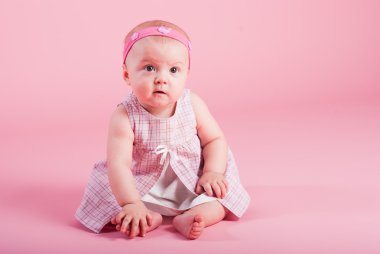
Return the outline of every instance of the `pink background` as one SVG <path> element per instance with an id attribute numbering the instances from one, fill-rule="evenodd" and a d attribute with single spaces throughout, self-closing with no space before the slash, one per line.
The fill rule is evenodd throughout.
<path id="1" fill-rule="evenodd" d="M 201 252 L 230 253 L 237 250 L 241 253 L 379 253 L 380 217 L 380 130 L 380 1 L 366 1 L 186 1 L 156 0 L 134 1 L 38 1 L 0 0 L 0 97 L 0 152 L 1 158 L 0 197 L 1 253 L 126 253 L 148 253 L 157 250 L 186 253 Z M 173 232 L 169 222 L 143 239 L 127 240 L 115 231 L 98 235 L 88 232 L 74 220 L 73 215 L 78 205 L 92 165 L 104 157 L 108 119 L 116 105 L 129 91 L 121 77 L 122 41 L 128 30 L 138 23 L 150 19 L 166 19 L 183 27 L 191 35 L 193 47 L 191 76 L 187 85 L 204 98 L 222 127 L 236 156 L 243 182 L 252 196 L 252 204 L 244 218 L 238 222 L 224 221 L 209 229 L 196 241 L 187 241 Z"/>

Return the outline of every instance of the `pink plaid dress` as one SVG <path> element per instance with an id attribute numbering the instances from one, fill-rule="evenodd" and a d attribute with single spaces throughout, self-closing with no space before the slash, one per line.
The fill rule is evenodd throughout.
<path id="1" fill-rule="evenodd" d="M 172 170 L 191 195 L 198 196 L 194 191 L 197 182 L 202 173 L 203 159 L 200 141 L 197 135 L 195 115 L 191 103 L 190 90 L 186 90 L 177 103 L 175 114 L 169 118 L 157 118 L 145 110 L 138 102 L 133 93 L 129 94 L 123 104 L 128 113 L 130 123 L 134 132 L 135 138 L 133 146 L 131 170 L 135 178 L 136 187 L 142 197 L 150 195 L 150 190 L 154 187 L 164 169 Z M 107 176 L 107 168 L 106 161 L 101 161 L 95 164 L 91 174 L 82 200 L 75 216 L 82 224 L 91 230 L 98 233 L 121 209 L 112 193 Z M 248 207 L 250 202 L 250 197 L 240 182 L 236 165 L 232 154 L 229 149 L 227 167 L 225 175 L 229 185 L 229 190 L 224 199 L 216 199 L 237 217 L 241 217 Z"/>

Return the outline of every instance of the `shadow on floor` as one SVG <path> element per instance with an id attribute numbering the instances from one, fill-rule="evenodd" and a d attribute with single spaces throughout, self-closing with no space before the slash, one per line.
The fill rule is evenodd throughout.
<path id="1" fill-rule="evenodd" d="M 255 221 L 269 219 L 286 215 L 292 214 L 339 211 L 346 211 L 350 209 L 374 209 L 377 203 L 372 201 L 376 199 L 374 192 L 363 192 L 359 193 L 354 190 L 336 186 L 312 185 L 300 185 L 278 186 L 263 185 L 247 187 L 247 189 L 251 196 L 252 201 L 249 208 L 241 220 L 237 222 L 229 220 L 223 221 L 209 228 L 206 233 L 208 241 L 216 240 L 220 241 L 221 237 L 227 241 L 236 239 L 233 233 L 229 234 L 229 228 L 233 232 L 234 225 L 254 227 Z M 79 204 L 84 190 L 83 186 L 70 186 L 64 187 L 39 185 L 35 186 L 14 187 L 2 193 L 2 206 L 19 211 L 25 211 L 29 214 L 38 218 L 60 224 L 67 225 L 75 229 L 91 232 L 74 219 L 74 214 Z M 164 222 L 160 229 L 150 233 L 149 237 L 153 238 L 160 237 L 160 235 L 170 233 L 176 239 L 184 239 L 182 236 L 178 235 L 171 225 L 171 218 L 165 218 Z M 113 239 L 122 238 L 126 238 L 112 228 L 105 228 L 102 233 L 102 237 Z M 226 233 L 222 235 L 217 232 L 226 229 Z M 219 236 L 214 238 L 213 234 Z"/>

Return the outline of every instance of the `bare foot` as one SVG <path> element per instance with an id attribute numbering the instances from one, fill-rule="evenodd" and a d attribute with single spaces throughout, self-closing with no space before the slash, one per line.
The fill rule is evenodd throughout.
<path id="1" fill-rule="evenodd" d="M 186 214 L 187 213 L 176 216 L 173 220 L 173 225 L 176 229 L 178 231 L 187 238 L 191 239 L 192 240 L 196 239 L 200 236 L 202 232 L 205 227 L 205 220 L 203 216 L 200 215 Z"/>

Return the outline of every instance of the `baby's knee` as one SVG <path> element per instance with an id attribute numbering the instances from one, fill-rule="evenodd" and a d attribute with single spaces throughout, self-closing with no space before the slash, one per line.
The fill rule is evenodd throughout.
<path id="1" fill-rule="evenodd" d="M 156 224 L 161 224 L 163 220 L 163 218 L 161 214 L 153 211 L 151 211 L 152 219 L 153 223 Z"/>

